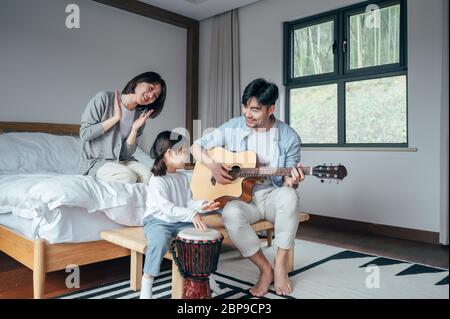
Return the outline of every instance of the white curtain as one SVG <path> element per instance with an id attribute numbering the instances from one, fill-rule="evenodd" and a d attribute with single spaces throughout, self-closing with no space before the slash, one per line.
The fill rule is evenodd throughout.
<path id="1" fill-rule="evenodd" d="M 443 11 L 444 15 L 443 32 L 443 51 L 442 86 L 441 113 L 441 195 L 441 209 L 440 232 L 440 244 L 449 245 L 449 199 L 448 195 L 449 187 L 449 125 L 449 94 L 448 90 L 449 80 L 449 39 L 448 41 L 449 33 L 449 16 L 448 12 L 449 8 L 449 4 L 447 0 L 443 0 L 444 6 Z"/>
<path id="2" fill-rule="evenodd" d="M 209 68 L 209 89 L 207 111 L 207 127 L 215 127 L 219 126 L 231 118 L 240 115 L 240 79 L 239 48 L 239 37 L 238 10 L 236 9 L 219 15 L 213 18 L 213 28 L 212 35 L 211 56 Z"/>

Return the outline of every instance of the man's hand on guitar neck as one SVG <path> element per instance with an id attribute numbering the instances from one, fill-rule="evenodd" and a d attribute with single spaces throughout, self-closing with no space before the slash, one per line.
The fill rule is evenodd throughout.
<path id="1" fill-rule="evenodd" d="M 295 189 L 297 189 L 299 185 L 305 178 L 304 174 L 301 168 L 302 168 L 301 164 L 297 164 L 296 167 L 291 168 L 291 175 L 290 177 L 286 176 L 284 178 L 283 185 L 286 186 L 292 187 Z"/>

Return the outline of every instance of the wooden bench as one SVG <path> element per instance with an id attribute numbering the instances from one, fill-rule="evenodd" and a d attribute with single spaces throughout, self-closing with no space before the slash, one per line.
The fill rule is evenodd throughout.
<path id="1" fill-rule="evenodd" d="M 147 242 L 142 227 L 131 227 L 127 228 L 101 232 L 101 238 L 107 241 L 130 250 L 131 259 L 130 266 L 130 288 L 135 291 L 140 290 L 143 265 L 143 256 L 146 252 Z M 183 290 L 184 279 L 179 272 L 178 268 L 174 262 L 172 262 L 172 299 L 181 299 Z M 216 229 L 223 235 L 225 239 L 229 238 L 222 221 L 220 214 L 204 215 L 204 219 L 210 228 Z M 274 224 L 266 220 L 262 220 L 252 225 L 252 228 L 256 231 L 267 231 L 267 236 L 268 246 L 272 246 L 272 240 L 274 228 Z M 288 266 L 289 271 L 293 271 L 294 249 L 291 249 L 289 253 Z M 309 220 L 309 215 L 304 213 L 297 213 L 299 222 L 303 222 Z M 168 251 L 164 257 L 165 258 L 172 260 L 172 255 Z"/>

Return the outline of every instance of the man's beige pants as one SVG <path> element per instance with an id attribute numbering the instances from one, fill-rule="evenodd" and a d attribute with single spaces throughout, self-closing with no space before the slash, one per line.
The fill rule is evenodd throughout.
<path id="1" fill-rule="evenodd" d="M 231 201 L 225 205 L 222 215 L 222 219 L 230 238 L 244 257 L 249 257 L 254 255 L 261 247 L 260 240 L 256 233 L 250 225 L 264 219 L 274 223 L 275 229 L 275 237 L 274 244 L 278 247 L 284 249 L 290 249 L 293 247 L 299 222 L 298 221 L 297 213 L 299 202 L 299 196 L 296 190 L 290 187 L 285 186 L 280 188 L 270 187 L 261 189 L 254 192 L 252 202 L 248 203 L 238 200 Z"/>

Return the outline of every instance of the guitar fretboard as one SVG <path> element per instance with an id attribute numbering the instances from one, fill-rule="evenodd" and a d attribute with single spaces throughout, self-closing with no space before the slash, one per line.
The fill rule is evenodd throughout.
<path id="1" fill-rule="evenodd" d="M 277 168 L 265 167 L 262 167 L 258 168 L 244 168 L 240 169 L 240 176 L 243 177 L 260 177 L 281 176 L 291 176 L 291 172 L 292 168 L 288 167 L 289 168 Z M 311 175 L 312 172 L 311 167 L 302 167 L 302 170 L 305 175 Z"/>

